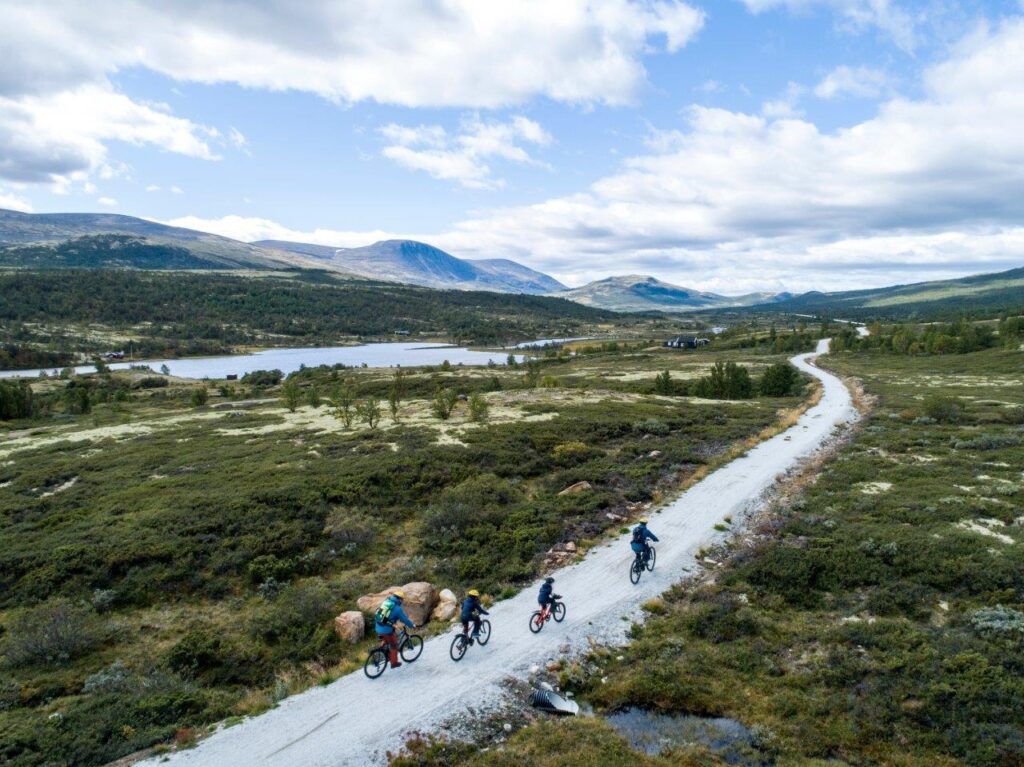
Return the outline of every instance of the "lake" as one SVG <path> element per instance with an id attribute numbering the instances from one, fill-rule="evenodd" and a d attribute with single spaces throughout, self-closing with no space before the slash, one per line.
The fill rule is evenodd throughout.
<path id="1" fill-rule="evenodd" d="M 287 374 L 305 367 L 341 364 L 351 367 L 367 366 L 372 368 L 407 367 L 441 364 L 446 360 L 453 365 L 486 365 L 491 361 L 500 365 L 506 364 L 508 353 L 479 351 L 451 345 L 408 342 L 398 342 L 339 347 L 310 347 L 269 349 L 250 354 L 172 359 L 143 360 L 132 362 L 113 362 L 108 365 L 113 370 L 123 370 L 135 365 L 147 365 L 158 373 L 162 365 L 168 366 L 171 375 L 187 378 L 202 378 L 221 379 L 229 375 L 241 376 L 252 371 L 277 369 Z M 36 377 L 44 370 L 0 370 L 0 377 Z M 90 364 L 73 367 L 76 373 L 95 372 L 95 366 Z M 45 372 L 52 374 L 54 370 L 47 368 Z M 516 355 L 520 361 L 523 355 Z"/>

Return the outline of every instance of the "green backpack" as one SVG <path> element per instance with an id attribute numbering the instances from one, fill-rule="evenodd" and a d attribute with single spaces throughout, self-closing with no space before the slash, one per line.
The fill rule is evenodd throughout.
<path id="1" fill-rule="evenodd" d="M 380 606 L 375 613 L 375 621 L 379 624 L 389 626 L 392 624 L 391 614 L 395 606 L 396 602 L 392 597 L 388 597 Z"/>

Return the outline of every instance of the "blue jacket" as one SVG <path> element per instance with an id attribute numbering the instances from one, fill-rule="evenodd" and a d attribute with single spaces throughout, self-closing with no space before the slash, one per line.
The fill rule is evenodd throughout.
<path id="1" fill-rule="evenodd" d="M 546 582 L 541 585 L 538 597 L 538 603 L 543 606 L 550 602 L 553 590 L 553 585 Z"/>
<path id="2" fill-rule="evenodd" d="M 392 625 L 383 624 L 375 621 L 375 632 L 379 635 L 393 634 L 395 630 L 394 626 L 401 623 L 410 628 L 414 628 L 415 624 L 410 620 L 402 608 L 400 603 L 396 603 L 391 610 L 390 615 Z"/>
<path id="3" fill-rule="evenodd" d="M 639 525 L 633 529 L 634 538 L 638 535 L 638 531 L 643 542 L 639 543 L 635 541 L 631 541 L 631 547 L 635 552 L 643 551 L 646 546 L 646 541 L 651 540 L 657 542 L 660 540 L 645 526 Z"/>
<path id="4" fill-rule="evenodd" d="M 489 614 L 482 606 L 478 597 L 469 596 L 463 601 L 460 620 L 465 621 L 473 620 L 478 615 L 485 615 Z"/>

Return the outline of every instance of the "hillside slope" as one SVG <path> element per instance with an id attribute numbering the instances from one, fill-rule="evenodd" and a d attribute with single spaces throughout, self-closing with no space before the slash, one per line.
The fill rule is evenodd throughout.
<path id="1" fill-rule="evenodd" d="M 408 240 L 387 240 L 356 248 L 336 248 L 306 243 L 272 240 L 253 242 L 257 246 L 287 251 L 316 259 L 324 265 L 367 277 L 428 287 L 538 294 L 551 293 L 564 289 L 563 285 L 549 276 L 512 261 L 500 259 L 476 261 L 456 258 L 444 251 L 425 243 Z"/>
<path id="2" fill-rule="evenodd" d="M 605 278 L 557 295 L 585 305 L 621 312 L 664 311 L 668 312 L 758 304 L 788 298 L 789 294 L 758 293 L 738 296 L 728 296 L 677 286 L 646 275 L 626 275 Z"/>
<path id="3" fill-rule="evenodd" d="M 221 236 L 184 228 L 167 226 L 159 223 L 124 215 L 87 213 L 29 214 L 0 208 L 0 266 L 37 268 L 64 268 L 72 266 L 93 268 L 206 269 L 245 269 L 324 268 L 313 259 L 300 254 L 263 248 Z"/>
<path id="4" fill-rule="evenodd" d="M 841 316 L 857 319 L 884 318 L 938 317 L 953 316 L 976 311 L 996 312 L 1008 310 L 1020 310 L 1024 305 L 1024 267 L 1002 272 L 976 275 L 957 279 L 925 282 L 881 288 L 830 293 L 810 292 L 774 304 L 750 307 L 754 310 Z"/>

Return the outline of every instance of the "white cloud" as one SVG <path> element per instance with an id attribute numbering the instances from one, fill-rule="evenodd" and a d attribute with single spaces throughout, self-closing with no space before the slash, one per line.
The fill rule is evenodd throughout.
<path id="1" fill-rule="evenodd" d="M 657 49 L 673 52 L 686 44 L 703 25 L 703 13 L 677 0 L 640 1 L 524 0 L 512 4 L 454 0 L 430 3 L 407 0 L 383 4 L 346 0 L 312 0 L 302 3 L 248 2 L 240 13 L 239 4 L 225 0 L 133 1 L 102 0 L 37 3 L 3 0 L 0 4 L 4 24 L 0 36 L 5 62 L 0 77 L 0 94 L 20 94 L 71 89 L 100 81 L 113 70 L 142 66 L 181 81 L 235 83 L 249 88 L 307 91 L 339 102 L 373 101 L 408 106 L 495 107 L 521 103 L 537 95 L 572 103 L 626 103 L 646 78 L 640 58 Z"/>
<path id="2" fill-rule="evenodd" d="M 24 199 L 0 187 L 0 209 L 14 210 L 20 212 L 29 213 L 33 211 L 31 203 Z"/>
<path id="3" fill-rule="evenodd" d="M 169 190 L 172 194 L 179 195 L 184 194 L 184 190 L 180 187 L 176 185 L 172 185 Z"/>
<path id="4" fill-rule="evenodd" d="M 815 95 L 823 99 L 831 99 L 841 96 L 868 98 L 879 96 L 889 84 L 889 77 L 884 71 L 867 67 L 852 67 L 841 65 L 830 72 L 815 86 L 814 91 Z"/>
<path id="5" fill-rule="evenodd" d="M 917 43 L 917 23 L 914 16 L 903 8 L 894 0 L 742 0 L 751 12 L 757 13 L 781 7 L 798 12 L 805 11 L 816 6 L 828 7 L 838 15 L 840 21 L 839 25 L 853 32 L 860 32 L 869 28 L 876 28 L 892 39 L 896 45 L 908 51 L 913 50 Z"/>
<path id="6" fill-rule="evenodd" d="M 382 151 L 383 156 L 405 167 L 426 172 L 435 178 L 455 181 L 467 188 L 493 188 L 503 185 L 503 181 L 492 176 L 487 160 L 499 159 L 517 163 L 538 163 L 521 144 L 544 146 L 551 143 L 551 137 L 538 123 L 522 116 L 515 116 L 507 122 L 488 122 L 474 116 L 463 120 L 458 133 L 452 137 L 443 127 L 434 125 L 413 127 L 391 124 L 381 127 L 380 132 L 389 143 Z"/>
<path id="7" fill-rule="evenodd" d="M 686 126 L 656 134 L 647 153 L 626 160 L 620 171 L 597 181 L 581 193 L 479 215 L 434 234 L 404 233 L 429 241 L 461 257 L 511 257 L 574 284 L 610 273 L 649 272 L 694 287 L 734 292 L 773 286 L 781 279 L 790 289 L 841 289 L 1020 266 L 1024 250 L 1024 130 L 1024 19 L 969 34 L 945 60 L 924 71 L 921 99 L 891 98 L 880 105 L 874 117 L 845 128 L 824 132 L 807 119 L 779 118 L 700 107 L 691 108 Z M 384 234 L 345 232 L 348 244 L 364 244 Z M 332 231 L 323 237 L 326 244 L 341 244 Z"/>
<path id="8" fill-rule="evenodd" d="M 239 130 L 235 126 L 230 126 L 228 133 L 228 140 L 233 146 L 246 154 L 251 154 L 247 137 Z"/>
<path id="9" fill-rule="evenodd" d="M 107 142 L 119 141 L 137 145 L 149 144 L 167 151 L 208 160 L 217 158 L 207 142 L 214 130 L 167 113 L 162 107 L 138 103 L 106 86 L 85 85 L 76 89 L 38 96 L 32 95 L 15 98 L 0 96 L 0 177 L 19 182 L 67 184 L 71 181 L 84 179 L 92 172 L 116 176 L 116 167 L 107 163 Z"/>
<path id="10" fill-rule="evenodd" d="M 247 242 L 270 239 L 301 242 L 338 247 L 356 247 L 382 240 L 399 238 L 404 235 L 379 230 L 363 231 L 353 231 L 322 229 L 303 231 L 290 228 L 265 218 L 231 215 L 213 219 L 194 216 L 187 216 L 161 222 L 169 225 L 199 230 Z"/>
<path id="11" fill-rule="evenodd" d="M 98 203 L 106 207 L 115 207 L 118 203 L 116 199 L 109 197 L 105 196 L 97 199 Z"/>
<path id="12" fill-rule="evenodd" d="M 159 192 L 161 189 L 160 185 L 150 184 L 145 187 L 145 191 L 151 193 L 155 192 Z"/>

